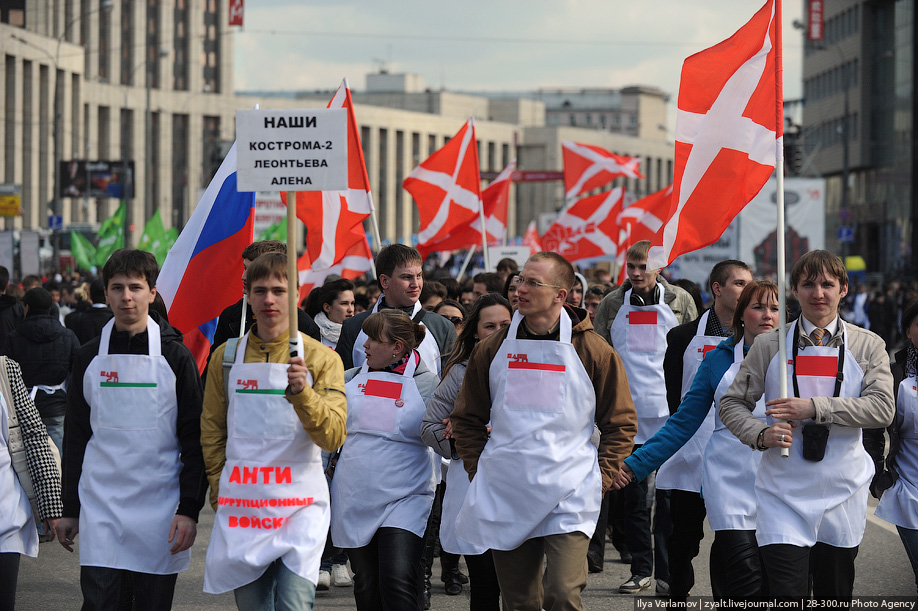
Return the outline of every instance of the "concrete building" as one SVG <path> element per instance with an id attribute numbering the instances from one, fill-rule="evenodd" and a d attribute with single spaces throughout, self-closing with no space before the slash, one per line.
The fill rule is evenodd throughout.
<path id="1" fill-rule="evenodd" d="M 918 51 L 915 44 L 916 17 L 914 0 L 898 1 L 838 0 L 824 3 L 823 40 L 808 40 L 808 32 L 803 33 L 805 47 L 803 71 L 804 99 L 800 137 L 803 145 L 801 173 L 806 176 L 825 176 L 827 183 L 827 247 L 842 254 L 861 255 L 866 259 L 868 272 L 911 273 L 918 271 L 915 259 L 918 245 L 918 200 L 915 186 L 916 160 L 913 129 L 916 115 L 915 68 Z"/>
<path id="2" fill-rule="evenodd" d="M 233 28 L 226 28 L 227 0 L 176 0 L 172 2 L 117 0 L 44 1 L 22 0 L 20 8 L 0 8 L 0 77 L 5 93 L 0 97 L 1 183 L 21 185 L 22 216 L 4 219 L 5 228 L 48 228 L 49 214 L 63 215 L 63 226 L 96 224 L 109 217 L 119 205 L 118 199 L 55 198 L 56 160 L 134 160 L 136 192 L 129 205 L 130 244 L 136 244 L 145 221 L 158 209 L 166 226 L 182 228 L 233 140 L 236 109 L 264 108 L 325 107 L 337 83 L 329 83 L 329 91 L 305 94 L 235 93 L 233 83 Z M 571 92 L 565 94 L 587 117 L 587 109 L 604 107 L 605 125 L 600 118 L 553 122 L 556 94 L 492 96 L 429 90 L 419 75 L 382 73 L 368 76 L 365 92 L 352 85 L 356 113 L 383 240 L 408 242 L 418 227 L 417 210 L 401 184 L 412 168 L 452 137 L 470 116 L 475 116 L 481 171 L 497 173 L 515 157 L 523 170 L 562 170 L 560 141 L 574 140 L 598 145 L 617 153 L 641 156 L 645 179 L 628 181 L 627 187 L 640 197 L 663 187 L 672 180 L 673 150 L 665 138 L 665 94 L 648 88 Z M 557 182 L 517 184 L 512 195 L 509 235 L 520 235 L 530 220 L 563 207 L 563 186 Z"/>

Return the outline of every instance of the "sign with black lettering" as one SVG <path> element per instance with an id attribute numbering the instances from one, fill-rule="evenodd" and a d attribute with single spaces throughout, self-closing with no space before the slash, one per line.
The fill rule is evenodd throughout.
<path id="1" fill-rule="evenodd" d="M 286 110 L 238 110 L 236 115 L 237 159 L 237 190 L 242 191 L 317 191 L 344 190 L 348 189 L 347 109 L 290 109 Z"/>

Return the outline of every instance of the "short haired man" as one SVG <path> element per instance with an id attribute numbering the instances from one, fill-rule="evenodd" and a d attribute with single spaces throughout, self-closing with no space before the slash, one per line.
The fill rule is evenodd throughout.
<path id="1" fill-rule="evenodd" d="M 498 293 L 502 293 L 506 280 L 505 276 L 502 278 L 500 274 L 492 272 L 482 272 L 474 276 L 473 281 L 473 287 L 474 299 L 476 300 L 489 293 L 493 292 Z"/>
<path id="2" fill-rule="evenodd" d="M 810 576 L 815 599 L 851 599 L 854 580 L 854 562 L 866 525 L 868 487 L 874 474 L 873 462 L 863 447 L 861 429 L 886 427 L 895 415 L 892 375 L 884 341 L 875 334 L 843 320 L 838 315 L 839 303 L 848 291 L 848 274 L 840 259 L 828 251 L 816 250 L 804 254 L 792 267 L 791 284 L 802 315 L 786 329 L 760 335 L 753 344 L 734 381 L 720 402 L 720 420 L 744 443 L 763 452 L 755 484 L 757 504 L 756 536 L 771 596 L 782 599 L 807 597 Z M 790 397 L 779 396 L 779 334 L 787 336 L 787 386 Z M 750 413 L 758 399 L 765 395 L 768 427 Z M 789 456 L 783 459 L 779 448 L 789 448 Z"/>
<path id="3" fill-rule="evenodd" d="M 212 347 L 212 351 L 229 339 L 240 336 L 240 324 L 242 320 L 242 298 L 239 301 L 228 307 L 220 314 L 215 331 Z M 285 243 L 277 240 L 266 240 L 252 243 L 242 250 L 243 270 L 243 292 L 246 292 L 245 281 L 245 271 L 251 263 L 261 255 L 273 252 L 286 254 L 287 248 Z M 298 326 L 299 330 L 316 340 L 321 341 L 319 328 L 309 315 L 298 308 Z M 254 317 L 251 305 L 246 306 L 245 331 L 249 330 L 254 322 Z"/>
<path id="4" fill-rule="evenodd" d="M 80 343 L 72 331 L 62 326 L 57 318 L 49 314 L 53 303 L 52 297 L 46 289 L 37 286 L 23 295 L 26 316 L 0 346 L 0 352 L 19 363 L 23 380 L 53 441 L 60 451 L 63 447 L 64 423 L 67 399 L 65 383 L 70 373 L 72 361 L 80 347 Z"/>
<path id="5" fill-rule="evenodd" d="M 320 456 L 321 448 L 333 452 L 345 439 L 346 404 L 343 368 L 339 358 L 322 344 L 299 332 L 298 357 L 289 357 L 288 275 L 286 254 L 269 253 L 256 258 L 246 271 L 248 294 L 257 321 L 245 337 L 231 347 L 223 343 L 214 352 L 214 365 L 224 362 L 227 350 L 235 350 L 229 375 L 215 365 L 208 370 L 201 433 L 212 504 L 217 513 L 205 567 L 205 591 L 216 594 L 233 590 L 239 610 L 274 608 L 275 590 L 279 608 L 312 609 L 322 553 L 329 525 L 329 494 Z M 248 499 L 278 500 L 276 504 L 246 505 Z"/>
<path id="6" fill-rule="evenodd" d="M 430 370 L 438 374 L 449 355 L 456 337 L 455 327 L 442 316 L 424 310 L 419 300 L 423 284 L 422 257 L 416 249 L 397 243 L 381 248 L 375 260 L 379 283 L 383 293 L 371 310 L 353 316 L 343 323 L 336 350 L 341 357 L 345 370 L 362 365 L 365 359 L 363 347 L 367 335 L 362 331 L 363 321 L 372 313 L 387 308 L 400 308 L 417 323 L 422 324 L 428 331 L 418 350 Z"/>
<path id="7" fill-rule="evenodd" d="M 684 290 L 667 282 L 659 273 L 660 269 L 646 269 L 650 242 L 645 240 L 632 245 L 626 253 L 627 281 L 603 299 L 596 312 L 596 329 L 618 352 L 623 361 L 638 416 L 638 429 L 635 439 L 635 450 L 660 429 L 669 416 L 663 363 L 666 347 L 666 335 L 672 328 L 696 318 L 697 312 L 691 296 Z M 631 571 L 632 577 L 619 588 L 620 593 L 635 593 L 650 587 L 652 573 L 656 573 L 658 593 L 668 593 L 669 572 L 665 550 L 666 532 L 669 528 L 668 495 L 658 490 L 655 517 L 657 544 L 656 564 L 651 539 L 651 511 L 646 500 L 649 485 L 646 479 L 624 488 L 625 528 L 628 549 L 632 556 Z"/>
<path id="8" fill-rule="evenodd" d="M 149 307 L 155 296 L 158 267 L 152 253 L 121 248 L 113 253 L 102 270 L 108 302 L 113 306 L 114 318 L 104 327 L 101 337 L 82 346 L 74 358 L 65 424 L 62 498 L 65 510 L 56 530 L 61 544 L 70 552 L 76 535 L 80 533 L 81 584 L 85 610 L 120 608 L 129 583 L 136 594 L 135 609 L 167 609 L 171 606 L 177 573 L 188 569 L 198 514 L 205 499 L 204 463 L 200 443 L 201 383 L 195 361 L 178 332 Z"/>
<path id="9" fill-rule="evenodd" d="M 10 274 L 8 269 L 0 265 L 0 344 L 24 317 L 24 309 L 19 300 L 12 296 L 6 294 L 10 279 Z"/>
<path id="10" fill-rule="evenodd" d="M 710 410 L 705 421 L 689 441 L 660 467 L 655 482 L 657 489 L 670 490 L 670 506 L 673 528 L 668 548 L 670 596 L 675 599 L 687 597 L 694 584 L 693 558 L 698 555 L 700 543 L 704 535 L 705 506 L 701 494 L 702 461 L 705 449 L 714 429 L 714 410 Z M 670 414 L 675 414 L 691 385 L 705 354 L 730 335 L 730 328 L 737 302 L 744 287 L 754 279 L 748 265 L 739 260 L 729 259 L 714 264 L 709 277 L 708 288 L 714 299 L 713 306 L 696 319 L 672 329 L 667 335 L 667 346 L 663 362 L 667 398 Z"/>
<path id="11" fill-rule="evenodd" d="M 581 595 L 587 580 L 586 554 L 589 540 L 596 527 L 603 491 L 610 489 L 615 470 L 630 450 L 636 427 L 636 418 L 623 366 L 616 352 L 594 332 L 585 310 L 564 305 L 574 278 L 572 266 L 557 253 L 543 252 L 532 255 L 517 278 L 519 305 L 510 326 L 481 341 L 473 350 L 451 419 L 456 448 L 472 480 L 456 525 L 457 536 L 492 551 L 505 609 L 583 609 Z M 601 433 L 598 448 L 589 442 L 595 424 Z M 547 556 L 547 570 L 542 574 L 542 557 Z"/>
<path id="12" fill-rule="evenodd" d="M 508 257 L 502 259 L 497 263 L 496 270 L 497 274 L 501 276 L 503 282 L 506 282 L 506 278 L 512 273 L 519 271 L 519 264 L 513 259 Z"/>

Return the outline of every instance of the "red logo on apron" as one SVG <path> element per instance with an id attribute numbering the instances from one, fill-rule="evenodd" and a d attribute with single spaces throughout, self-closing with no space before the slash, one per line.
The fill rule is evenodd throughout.
<path id="1" fill-rule="evenodd" d="M 829 377 L 836 377 L 838 370 L 838 356 L 809 356 L 797 355 L 796 371 L 797 375 L 802 376 Z"/>
<path id="2" fill-rule="evenodd" d="M 399 399 L 401 395 L 402 387 L 401 383 L 378 380 L 368 380 L 363 390 L 365 396 L 371 396 L 392 399 Z"/>
<path id="3" fill-rule="evenodd" d="M 636 310 L 628 313 L 627 316 L 630 325 L 657 325 L 658 313 L 656 310 L 640 311 Z"/>
<path id="4" fill-rule="evenodd" d="M 104 377 L 106 382 L 111 383 L 118 383 L 118 371 L 112 371 L 108 372 L 104 371 L 100 372 L 101 377 Z"/>

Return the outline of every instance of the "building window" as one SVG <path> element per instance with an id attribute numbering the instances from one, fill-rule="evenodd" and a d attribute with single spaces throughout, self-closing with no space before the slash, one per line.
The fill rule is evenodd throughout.
<path id="1" fill-rule="evenodd" d="M 158 89 L 162 87 L 161 80 L 160 41 L 160 31 L 161 25 L 159 17 L 159 0 L 148 0 L 147 5 L 146 17 L 147 21 L 146 26 L 146 59 L 148 63 L 147 73 L 147 77 L 151 79 L 150 85 Z"/>
<path id="2" fill-rule="evenodd" d="M 202 66 L 205 91 L 216 93 L 220 91 L 220 75 L 218 58 L 220 53 L 220 38 L 217 33 L 220 22 L 220 15 L 217 9 L 217 4 L 215 0 L 208 0 L 204 15 L 204 32 Z"/>
<path id="3" fill-rule="evenodd" d="M 134 77 L 134 30 L 133 26 L 134 14 L 134 0 L 123 0 L 121 7 L 121 46 L 120 50 L 121 62 L 121 68 L 120 83 L 123 85 L 131 85 L 135 84 Z"/>
<path id="4" fill-rule="evenodd" d="M 188 82 L 189 72 L 189 43 L 188 32 L 189 14 L 185 0 L 175 0 L 173 11 L 174 26 L 172 52 L 172 89 L 178 91 L 187 91 L 189 86 Z"/>

